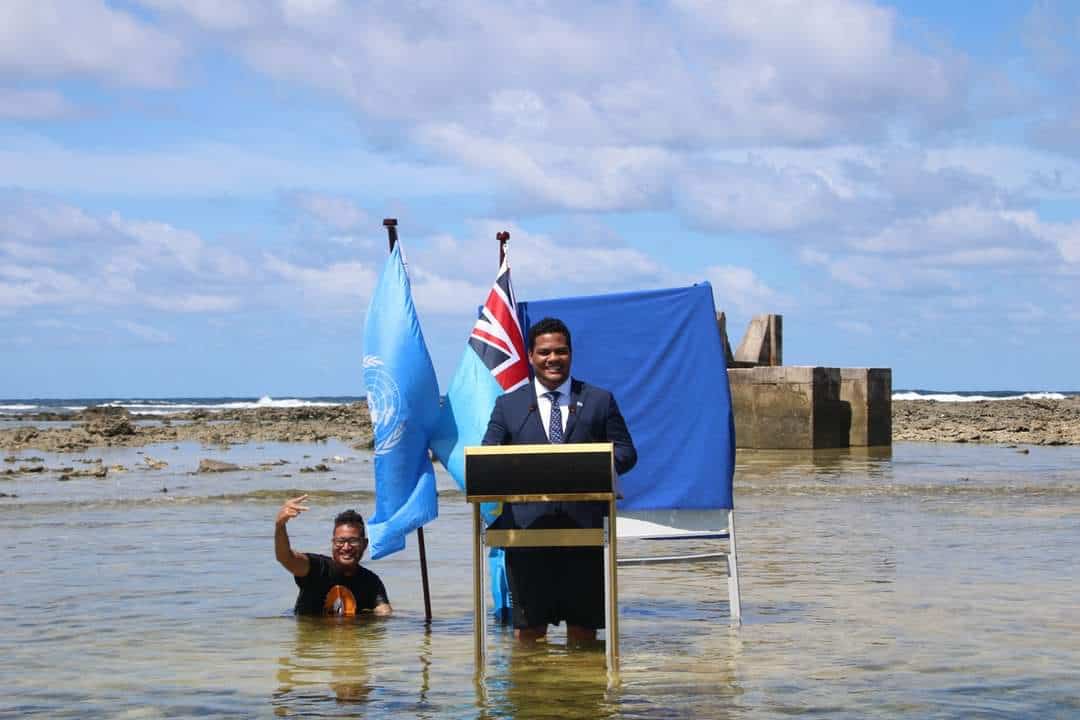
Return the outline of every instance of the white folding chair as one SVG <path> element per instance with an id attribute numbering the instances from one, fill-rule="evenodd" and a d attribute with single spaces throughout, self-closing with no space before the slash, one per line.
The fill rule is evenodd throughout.
<path id="1" fill-rule="evenodd" d="M 617 515 L 618 565 L 639 565 L 721 559 L 725 562 L 728 578 L 728 595 L 731 619 L 741 623 L 741 602 L 738 570 L 736 536 L 733 509 L 705 509 L 620 510 Z M 713 541 L 721 541 L 721 549 L 677 555 L 620 556 L 627 551 L 626 540 L 657 541 L 679 541 L 694 542 L 707 541 L 715 548 Z M 642 544 L 634 542 L 632 549 L 636 550 Z"/>

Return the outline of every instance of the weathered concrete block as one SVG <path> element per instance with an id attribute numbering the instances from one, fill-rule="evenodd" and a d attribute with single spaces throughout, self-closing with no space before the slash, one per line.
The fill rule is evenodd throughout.
<path id="1" fill-rule="evenodd" d="M 734 361 L 741 366 L 755 365 L 782 366 L 782 316 L 773 314 L 754 315 L 743 338 L 734 354 Z"/>
<path id="2" fill-rule="evenodd" d="M 851 446 L 891 446 L 891 368 L 842 368 L 841 373 L 840 399 L 850 405 L 851 413 L 851 423 L 849 441 Z"/>
<path id="3" fill-rule="evenodd" d="M 728 370 L 736 427 L 736 445 L 741 448 L 804 449 L 848 447 L 851 422 L 851 406 L 840 398 L 841 374 L 838 368 L 795 366 L 734 368 Z"/>

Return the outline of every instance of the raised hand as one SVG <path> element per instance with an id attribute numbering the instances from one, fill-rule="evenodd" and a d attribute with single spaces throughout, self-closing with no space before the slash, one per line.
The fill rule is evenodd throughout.
<path id="1" fill-rule="evenodd" d="M 309 509 L 304 503 L 310 495 L 305 494 L 286 501 L 279 510 L 276 519 L 277 526 L 283 526 L 290 520 L 298 516 L 303 512 Z"/>

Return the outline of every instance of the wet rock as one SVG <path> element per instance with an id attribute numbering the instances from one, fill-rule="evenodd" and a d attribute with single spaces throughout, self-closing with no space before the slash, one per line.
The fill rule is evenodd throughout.
<path id="1" fill-rule="evenodd" d="M 1080 396 L 1059 400 L 1040 400 L 1020 399 L 970 402 L 943 402 L 924 400 L 893 401 L 893 441 L 946 442 L 968 442 L 1035 445 L 1080 445 Z"/>
<path id="2" fill-rule="evenodd" d="M 39 433 L 37 429 L 32 427 L 21 427 L 12 431 L 12 441 L 16 444 L 25 444 L 38 437 Z"/>
<path id="3" fill-rule="evenodd" d="M 162 469 L 168 466 L 168 462 L 154 458 L 148 455 L 144 455 L 143 462 L 146 466 L 148 468 L 153 470 Z"/>
<path id="4" fill-rule="evenodd" d="M 201 459 L 198 468 L 197 472 L 201 473 L 224 472 L 238 471 L 242 469 L 239 465 L 231 463 L 209 459 Z"/>
<path id="5" fill-rule="evenodd" d="M 13 456 L 9 456 L 4 459 L 5 462 L 10 463 L 22 462 L 23 463 L 40 463 L 44 462 L 44 458 L 37 456 L 29 456 L 23 457 Z"/>
<path id="6" fill-rule="evenodd" d="M 136 429 L 129 416 L 123 408 L 105 408 L 105 410 L 121 410 L 121 413 L 110 412 L 90 415 L 83 426 L 85 431 L 89 434 L 108 438 L 112 438 L 132 436 L 136 434 Z"/>
<path id="7" fill-rule="evenodd" d="M 85 477 L 89 477 L 101 479 L 106 477 L 109 469 L 102 465 L 97 467 L 80 470 L 75 470 L 71 468 L 63 468 L 59 480 L 68 480 L 74 478 Z"/>
<path id="8" fill-rule="evenodd" d="M 117 406 L 101 405 L 97 406 L 90 406 L 78 413 L 78 417 L 84 420 L 89 420 L 103 418 L 116 418 L 121 417 L 126 418 L 130 417 L 129 411 L 125 408 Z"/>

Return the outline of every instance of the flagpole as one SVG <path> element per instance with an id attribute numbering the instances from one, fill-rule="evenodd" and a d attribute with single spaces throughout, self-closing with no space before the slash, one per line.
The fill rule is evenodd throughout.
<path id="1" fill-rule="evenodd" d="M 501 268 L 505 258 L 506 252 L 506 245 L 510 238 L 510 233 L 507 231 L 499 231 L 497 234 L 497 240 L 499 243 L 499 267 Z"/>
<path id="2" fill-rule="evenodd" d="M 429 583 L 425 542 L 423 527 L 421 526 L 416 529 L 418 545 L 425 613 L 425 623 L 430 625 L 432 618 Z M 389 251 L 392 253 L 397 242 L 397 218 L 385 218 L 382 222 L 388 233 Z"/>

